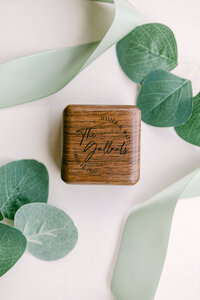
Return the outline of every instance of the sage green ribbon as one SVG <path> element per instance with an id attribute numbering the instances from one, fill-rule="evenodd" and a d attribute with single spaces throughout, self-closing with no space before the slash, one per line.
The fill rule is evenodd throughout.
<path id="1" fill-rule="evenodd" d="M 115 4 L 115 16 L 111 26 L 101 41 L 45 52 L 30 56 L 14 60 L 0 66 L 0 108 L 21 104 L 48 96 L 55 93 L 64 87 L 78 74 L 110 47 L 130 32 L 137 25 L 139 17 L 138 13 L 132 5 L 127 0 L 95 0 L 101 2 L 110 2 Z"/>
<path id="2" fill-rule="evenodd" d="M 125 227 L 118 256 L 112 280 L 112 290 L 117 300 L 153 300 L 156 292 L 163 268 L 166 256 L 168 245 L 172 221 L 173 216 L 176 205 L 179 200 L 189 198 L 200 196 L 200 170 L 198 169 L 159 194 L 155 196 L 133 212 L 128 218 Z"/>

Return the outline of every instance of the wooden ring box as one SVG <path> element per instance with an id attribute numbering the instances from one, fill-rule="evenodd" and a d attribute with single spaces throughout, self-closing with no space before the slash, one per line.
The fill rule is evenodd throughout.
<path id="1" fill-rule="evenodd" d="M 122 105 L 124 106 L 116 105 L 112 106 L 108 105 L 68 105 L 63 112 L 63 129 L 62 164 L 61 177 L 66 183 L 89 184 L 105 184 L 128 185 L 133 185 L 139 180 L 140 168 L 140 138 L 141 116 L 140 111 L 136 106 Z"/>

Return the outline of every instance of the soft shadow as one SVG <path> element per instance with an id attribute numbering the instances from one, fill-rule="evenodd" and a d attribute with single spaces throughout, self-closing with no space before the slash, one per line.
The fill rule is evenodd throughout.
<path id="1" fill-rule="evenodd" d="M 59 123 L 58 121 L 56 125 L 54 125 L 53 134 L 52 133 L 50 129 L 49 140 L 49 151 L 51 155 L 54 162 L 60 171 L 61 167 L 61 165 L 62 147 L 61 143 L 62 139 L 61 134 L 61 127 L 62 121 L 61 119 Z"/>

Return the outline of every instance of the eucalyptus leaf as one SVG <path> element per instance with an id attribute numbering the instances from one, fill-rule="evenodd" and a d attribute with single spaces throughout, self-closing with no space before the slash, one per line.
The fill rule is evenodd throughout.
<path id="1" fill-rule="evenodd" d="M 37 202 L 47 202 L 48 197 L 49 181 L 48 171 L 44 165 L 34 160 L 20 160 L 12 162 L 0 167 L 0 209 L 1 213 L 5 217 L 9 219 L 13 219 L 16 212 L 21 206 L 28 203 Z"/>
<path id="2" fill-rule="evenodd" d="M 200 93 L 194 97 L 193 111 L 192 114 L 190 118 L 186 123 L 181 126 L 176 127 L 175 129 L 177 133 L 181 138 L 190 143 L 195 145 L 200 146 Z"/>
<path id="3" fill-rule="evenodd" d="M 11 269 L 20 258 L 23 254 L 26 248 L 26 243 L 27 245 L 26 239 L 20 231 L 12 227 L 5 224 L 0 223 L 0 276 L 1 276 L 6 273 L 9 269 Z"/>
<path id="4" fill-rule="evenodd" d="M 177 126 L 181 125 L 187 121 L 191 115 L 192 111 L 193 104 L 192 89 L 191 83 L 189 80 L 178 77 L 166 71 L 159 70 L 150 73 L 145 79 L 141 87 L 138 98 L 137 104 L 142 113 L 142 120 L 147 123 L 154 126 L 162 127 Z"/>
<path id="5" fill-rule="evenodd" d="M 118 59 L 121 67 L 128 77 L 135 82 L 140 84 L 147 75 L 151 72 L 155 70 L 164 70 L 169 71 L 176 67 L 178 63 L 177 45 L 176 40 L 173 33 L 170 28 L 162 24 L 156 23 L 151 23 L 136 27 L 134 30 L 117 43 L 117 47 L 116 47 Z"/>
<path id="6" fill-rule="evenodd" d="M 63 211 L 53 206 L 43 203 L 35 203 L 22 206 L 16 213 L 14 222 L 16 228 L 23 232 L 27 239 L 27 248 L 31 254 L 35 256 L 40 259 L 49 261 L 59 259 L 67 255 L 74 247 L 77 241 L 78 237 L 78 233 L 76 228 L 73 222 L 69 216 Z"/>

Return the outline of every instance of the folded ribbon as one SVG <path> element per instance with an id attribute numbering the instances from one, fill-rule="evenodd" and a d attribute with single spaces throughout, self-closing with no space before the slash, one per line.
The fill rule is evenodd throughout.
<path id="1" fill-rule="evenodd" d="M 67 84 L 79 73 L 105 51 L 131 31 L 137 24 L 139 16 L 134 7 L 125 0 L 90 0 L 93 1 L 115 3 L 115 16 L 111 26 L 101 41 L 45 52 L 30 56 L 14 60 L 10 62 L 0 66 L 0 108 L 16 105 L 42 98 L 57 92 Z"/>
<path id="2" fill-rule="evenodd" d="M 159 283 L 166 256 L 173 216 L 176 205 L 179 200 L 189 198 L 195 197 L 200 195 L 200 170 L 198 169 L 162 192 L 158 194 L 134 211 L 128 218 L 125 227 L 118 256 L 112 280 L 111 289 L 117 300 L 153 300 Z"/>

